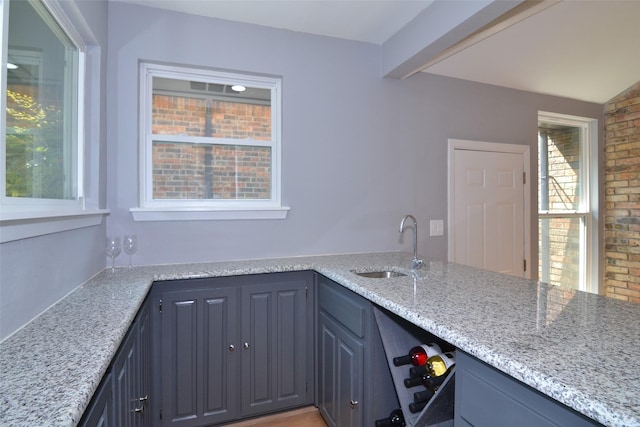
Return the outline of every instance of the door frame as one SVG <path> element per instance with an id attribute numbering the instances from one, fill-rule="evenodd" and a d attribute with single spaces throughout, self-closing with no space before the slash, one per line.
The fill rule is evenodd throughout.
<path id="1" fill-rule="evenodd" d="M 531 198 L 530 147 L 526 145 L 455 139 L 450 138 L 448 141 L 447 168 L 448 172 L 447 193 L 448 202 L 447 209 L 447 226 L 448 260 L 450 263 L 454 258 L 453 227 L 453 216 L 455 195 L 454 186 L 454 168 L 455 150 L 477 151 L 502 153 L 519 154 L 522 158 L 525 176 L 523 209 L 524 217 L 524 237 L 523 242 L 524 246 L 523 251 L 527 266 L 524 277 L 530 279 L 533 268 L 531 261 L 531 210 L 530 212 Z"/>

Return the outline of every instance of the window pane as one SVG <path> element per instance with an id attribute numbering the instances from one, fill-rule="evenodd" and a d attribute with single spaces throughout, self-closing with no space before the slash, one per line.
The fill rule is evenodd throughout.
<path id="1" fill-rule="evenodd" d="M 272 140 L 270 89 L 246 88 L 241 92 L 232 89 L 230 85 L 199 82 L 154 77 L 153 81 L 152 134 L 195 136 L 236 139 L 250 139 L 268 141 Z"/>
<path id="2" fill-rule="evenodd" d="M 581 230 L 583 226 L 583 217 L 559 218 L 548 218 L 540 217 L 539 222 L 539 280 L 550 284 L 567 286 L 579 290 L 580 274 Z"/>
<path id="3" fill-rule="evenodd" d="M 28 2 L 10 2 L 8 44 L 8 63 L 12 64 L 7 72 L 6 115 L 6 196 L 11 197 L 56 199 L 76 199 L 76 184 L 77 144 L 74 128 L 76 122 L 77 100 L 75 84 L 78 50 L 64 34 L 61 29 L 41 6 L 37 10 Z"/>
<path id="4" fill-rule="evenodd" d="M 576 127 L 560 126 L 541 123 L 539 127 L 539 177 L 540 181 L 539 190 L 539 211 L 572 211 L 579 210 L 581 206 L 580 192 L 581 188 L 580 129 Z"/>
<path id="5" fill-rule="evenodd" d="M 226 200 L 249 199 L 271 199 L 271 147 L 201 144 L 166 142 L 154 141 L 153 146 L 153 199 L 221 199 Z"/>

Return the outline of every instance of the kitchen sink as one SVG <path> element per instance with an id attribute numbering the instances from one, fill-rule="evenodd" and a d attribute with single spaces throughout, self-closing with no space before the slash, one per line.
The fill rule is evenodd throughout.
<path id="1" fill-rule="evenodd" d="M 381 271 L 364 271 L 366 272 L 352 271 L 357 275 L 368 278 L 390 278 L 406 276 L 407 274 L 401 272 L 389 270 L 383 270 Z"/>

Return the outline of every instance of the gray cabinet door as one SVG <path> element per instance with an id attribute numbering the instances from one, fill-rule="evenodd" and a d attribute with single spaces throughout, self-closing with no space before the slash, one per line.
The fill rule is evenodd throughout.
<path id="1" fill-rule="evenodd" d="M 139 415 L 136 411 L 139 386 L 139 380 L 138 376 L 139 370 L 138 357 L 137 332 L 134 328 L 125 339 L 113 364 L 112 378 L 113 382 L 113 399 L 115 419 L 114 425 L 125 427 L 141 426 L 141 419 Z"/>
<path id="2" fill-rule="evenodd" d="M 149 409 L 151 390 L 151 326 L 149 305 L 145 304 L 138 314 L 137 326 L 138 330 L 138 337 L 139 371 L 137 375 L 139 379 L 138 399 L 136 405 L 138 416 L 141 420 L 140 427 L 151 427 L 151 414 Z"/>
<path id="3" fill-rule="evenodd" d="M 145 302 L 136 317 L 101 383 L 79 425 L 86 427 L 113 426 L 124 427 L 150 427 L 150 413 L 148 409 L 150 388 L 151 365 L 150 352 L 150 317 L 149 304 Z"/>
<path id="4" fill-rule="evenodd" d="M 227 421 L 238 417 L 237 398 L 237 356 L 240 346 L 237 340 L 237 290 L 232 288 L 216 288 L 201 290 L 167 292 L 162 295 L 162 314 L 161 318 L 162 336 L 162 405 L 162 424 L 181 426 L 199 426 Z"/>
<path id="5" fill-rule="evenodd" d="M 263 283 L 243 286 L 241 292 L 241 339 L 242 343 L 241 396 L 241 416 L 249 416 L 301 405 L 307 402 L 307 369 L 309 356 L 307 350 L 307 303 L 306 296 L 307 280 L 285 280 L 294 276 L 289 275 L 280 280 L 274 281 L 268 277 L 263 277 Z"/>
<path id="6" fill-rule="evenodd" d="M 596 422 L 555 401 L 524 384 L 471 356 L 459 350 L 456 353 L 455 426 L 498 427 L 559 427 L 590 427 L 601 425 Z"/>
<path id="7" fill-rule="evenodd" d="M 109 372 L 103 379 L 103 383 L 94 396 L 91 404 L 80 424 L 81 427 L 108 427 L 116 425 L 113 420 L 113 391 L 111 373 Z"/>
<path id="8" fill-rule="evenodd" d="M 318 400 L 319 408 L 326 422 L 333 427 L 359 427 L 362 421 L 363 373 L 364 351 L 362 340 L 355 339 L 348 330 L 334 320 L 321 309 L 318 316 L 318 386 L 319 393 Z"/>

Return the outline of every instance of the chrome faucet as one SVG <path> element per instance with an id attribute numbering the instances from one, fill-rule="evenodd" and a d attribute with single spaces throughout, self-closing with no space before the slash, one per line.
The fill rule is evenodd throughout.
<path id="1" fill-rule="evenodd" d="M 417 269 L 421 267 L 423 263 L 423 261 L 417 258 L 417 222 L 415 218 L 411 215 L 405 215 L 402 219 L 400 226 L 400 233 L 402 233 L 404 229 L 406 219 L 413 219 L 413 228 L 414 232 L 413 239 L 413 244 L 414 251 L 412 263 L 412 269 Z"/>

